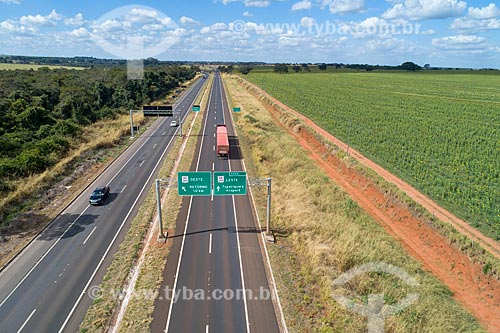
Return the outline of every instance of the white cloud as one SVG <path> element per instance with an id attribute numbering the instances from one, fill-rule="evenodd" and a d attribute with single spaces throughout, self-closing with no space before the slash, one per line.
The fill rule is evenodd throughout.
<path id="1" fill-rule="evenodd" d="M 366 50 L 364 51 L 369 51 L 369 53 L 376 52 L 389 52 L 399 54 L 403 54 L 414 53 L 416 48 L 415 44 L 406 40 L 393 38 L 382 38 L 370 40 L 366 42 Z"/>
<path id="2" fill-rule="evenodd" d="M 180 23 L 184 25 L 200 25 L 200 22 L 197 21 L 191 18 L 186 16 L 182 16 L 180 19 Z"/>
<path id="3" fill-rule="evenodd" d="M 13 4 L 19 4 L 22 2 L 19 0 L 0 0 L 0 3 Z"/>
<path id="4" fill-rule="evenodd" d="M 245 11 L 242 15 L 245 17 L 251 17 L 254 15 L 249 12 L 250 11 Z"/>
<path id="5" fill-rule="evenodd" d="M 158 22 L 166 27 L 172 28 L 176 28 L 177 26 L 177 25 L 170 17 L 166 16 L 158 19 L 157 20 Z"/>
<path id="6" fill-rule="evenodd" d="M 121 29 L 123 27 L 122 22 L 113 19 L 111 20 L 107 20 L 98 25 L 96 28 L 101 31 L 107 32 Z"/>
<path id="7" fill-rule="evenodd" d="M 311 9 L 312 5 L 311 1 L 307 0 L 302 0 L 292 5 L 292 11 L 304 10 L 308 10 Z"/>
<path id="8" fill-rule="evenodd" d="M 89 31 L 86 29 L 82 27 L 71 31 L 71 35 L 78 38 L 87 37 L 91 36 L 90 35 Z"/>
<path id="9" fill-rule="evenodd" d="M 31 16 L 33 15 L 22 16 L 19 21 L 21 25 L 32 26 L 55 26 L 57 21 L 62 20 L 63 16 L 57 13 L 54 8 L 50 14 L 46 16 L 39 15 Z"/>
<path id="10" fill-rule="evenodd" d="M 386 19 L 408 18 L 412 20 L 431 19 L 437 19 L 460 16 L 463 13 L 467 6 L 466 2 L 462 1 L 454 0 L 390 0 L 394 5 L 385 12 L 383 13 L 382 17 Z"/>
<path id="11" fill-rule="evenodd" d="M 204 27 L 199 31 L 204 34 L 212 32 L 227 30 L 228 28 L 228 26 L 224 23 L 216 23 L 209 26 Z"/>
<path id="12" fill-rule="evenodd" d="M 142 27 L 142 30 L 154 32 L 152 31 L 160 31 L 164 30 L 164 26 L 162 24 L 154 23 L 152 24 L 147 24 Z"/>
<path id="13" fill-rule="evenodd" d="M 308 28 L 312 27 L 316 24 L 316 20 L 314 18 L 308 17 L 303 17 L 300 22 L 302 27 Z"/>
<path id="14" fill-rule="evenodd" d="M 469 33 L 481 31 L 494 30 L 500 30 L 500 20 L 492 18 L 492 19 L 481 20 L 471 19 L 467 17 L 461 17 L 456 19 L 455 19 L 451 25 L 451 29 L 458 30 L 463 32 L 467 31 Z"/>
<path id="15" fill-rule="evenodd" d="M 32 35 L 38 31 L 33 27 L 29 26 L 20 25 L 18 24 L 20 23 L 10 19 L 0 23 L 0 33 L 14 33 L 15 35 L 24 34 Z"/>
<path id="16" fill-rule="evenodd" d="M 143 8 L 134 8 L 130 10 L 129 15 L 130 17 L 149 18 L 154 18 L 158 17 L 158 12 L 155 10 Z"/>
<path id="17" fill-rule="evenodd" d="M 80 26 L 85 24 L 86 22 L 83 17 L 83 15 L 82 13 L 78 13 L 72 18 L 66 18 L 63 22 L 67 25 L 76 26 Z"/>
<path id="18" fill-rule="evenodd" d="M 487 6 L 482 8 L 478 8 L 472 7 L 468 8 L 468 12 L 467 16 L 474 19 L 491 19 L 500 16 L 500 9 L 493 3 L 491 3 Z"/>
<path id="19" fill-rule="evenodd" d="M 270 5 L 270 1 L 266 0 L 244 0 L 244 3 L 246 7 L 267 7 Z"/>
<path id="20" fill-rule="evenodd" d="M 14 32 L 17 31 L 17 27 L 13 21 L 11 20 L 7 20 L 0 23 L 0 29 L 10 32 Z"/>
<path id="21" fill-rule="evenodd" d="M 332 0 L 329 5 L 329 9 L 332 14 L 345 14 L 349 13 L 360 12 L 364 10 L 364 0 Z M 325 0 L 322 4 L 326 4 Z"/>
<path id="22" fill-rule="evenodd" d="M 486 38 L 470 35 L 458 35 L 454 36 L 450 36 L 441 38 L 437 38 L 432 40 L 432 45 L 442 50 L 484 50 L 488 48 L 487 42 Z"/>

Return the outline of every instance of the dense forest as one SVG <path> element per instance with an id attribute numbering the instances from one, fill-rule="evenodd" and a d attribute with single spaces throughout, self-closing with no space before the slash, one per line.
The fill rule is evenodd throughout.
<path id="1" fill-rule="evenodd" d="M 124 66 L 108 68 L 97 68 L 81 70 L 55 69 L 42 68 L 38 71 L 28 70 L 0 71 L 0 192 L 9 191 L 9 181 L 42 172 L 53 165 L 69 151 L 73 139 L 79 136 L 83 127 L 102 119 L 111 119 L 118 113 L 127 111 L 165 96 L 168 92 L 195 76 L 198 68 L 183 66 L 152 66 L 145 68 L 145 78 L 139 81 L 127 80 L 127 74 Z"/>

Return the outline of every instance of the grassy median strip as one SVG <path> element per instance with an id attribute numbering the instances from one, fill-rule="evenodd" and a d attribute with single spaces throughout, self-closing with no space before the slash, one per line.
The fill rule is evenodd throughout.
<path id="1" fill-rule="evenodd" d="M 154 185 L 149 192 L 137 215 L 132 222 L 129 230 L 115 255 L 102 283 L 99 287 L 101 292 L 94 300 L 85 317 L 80 327 L 80 332 L 92 332 L 108 330 L 114 318 L 115 310 L 120 303 L 123 295 L 123 287 L 142 250 L 147 233 L 150 228 L 157 228 L 157 225 L 151 225 L 156 216 L 156 194 Z M 149 251 L 145 255 L 145 261 L 134 288 L 135 292 L 126 310 L 120 330 L 126 332 L 143 332 L 148 331 L 157 290 L 162 282 L 162 273 L 170 247 L 162 242 L 158 242 L 149 247 Z M 174 231 L 176 217 L 181 205 L 181 199 L 177 195 L 175 190 L 170 190 L 166 199 L 163 212 L 164 230 Z M 179 165 L 180 169 L 188 169 L 193 158 L 196 146 L 197 136 L 189 137 L 187 145 Z M 159 172 L 159 178 L 167 178 L 173 169 L 175 159 L 167 158 Z M 192 129 L 192 134 L 198 134 L 201 130 L 202 117 L 200 112 Z M 168 156 L 177 156 L 181 145 L 182 141 L 177 139 Z M 183 124 L 183 134 L 187 132 L 195 113 L 190 113 Z M 209 88 L 211 84 L 206 84 L 202 96 Z M 153 238 L 152 242 L 156 242 L 156 238 Z M 203 102 L 206 104 L 207 97 Z"/>
<path id="2" fill-rule="evenodd" d="M 338 303 L 332 295 L 343 295 L 358 303 L 368 305 L 369 295 L 382 294 L 386 305 L 397 303 L 411 293 L 416 293 L 420 296 L 416 302 L 385 319 L 385 331 L 390 332 L 484 332 L 475 318 L 454 300 L 448 288 L 430 273 L 425 271 L 421 264 L 407 254 L 403 247 L 347 195 L 308 157 L 308 153 L 282 128 L 277 124 L 262 103 L 239 86 L 234 77 L 225 77 L 226 85 L 234 102 L 241 106 L 244 112 L 235 116 L 240 142 L 249 172 L 254 171 L 258 177 L 270 176 L 273 180 L 273 206 L 272 226 L 277 232 L 278 243 L 269 246 L 270 256 L 288 327 L 291 332 L 362 332 L 367 330 L 366 317 L 349 311 Z M 400 279 L 386 273 L 368 273 L 357 276 L 341 287 L 336 287 L 331 283 L 343 273 L 362 264 L 387 263 L 395 266 L 417 280 L 419 286 L 409 286 Z M 265 220 L 265 196 L 254 192 L 261 220 Z M 292 117 L 286 121 L 292 125 L 298 121 Z"/>

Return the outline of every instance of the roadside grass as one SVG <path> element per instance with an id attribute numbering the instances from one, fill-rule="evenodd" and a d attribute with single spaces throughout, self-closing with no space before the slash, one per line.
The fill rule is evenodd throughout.
<path id="1" fill-rule="evenodd" d="M 116 252 L 100 286 L 101 293 L 100 297 L 96 298 L 88 310 L 80 327 L 80 332 L 92 332 L 108 330 L 116 316 L 115 310 L 120 303 L 127 280 L 141 254 L 148 231 L 156 233 L 157 224 L 151 225 L 157 216 L 156 207 L 156 194 L 154 185 L 150 190 L 147 197 L 141 206 L 117 252 Z M 119 329 L 123 332 L 145 332 L 149 330 L 154 308 L 154 302 L 158 293 L 158 289 L 161 284 L 163 271 L 170 247 L 161 241 L 148 247 L 148 252 L 144 254 L 145 258 L 134 289 L 135 293 L 129 303 Z M 170 190 L 163 206 L 168 208 L 163 210 L 164 232 L 169 230 L 170 234 L 175 231 L 175 222 L 182 200 L 177 195 L 175 190 Z M 197 136 L 189 137 L 186 148 L 179 164 L 179 168 L 188 168 L 194 155 L 196 147 Z M 175 160 L 167 157 L 159 172 L 159 177 L 165 178 L 171 174 Z M 182 143 L 181 139 L 176 141 L 169 156 L 177 156 Z M 183 125 L 183 132 L 186 133 L 195 115 L 190 113 Z M 192 130 L 195 134 L 201 130 L 201 114 L 199 114 Z M 204 89 L 209 89 L 210 85 L 206 83 Z M 202 107 L 206 105 L 206 101 Z M 153 242 L 157 241 L 153 238 Z"/>
<path id="2" fill-rule="evenodd" d="M 64 207 L 77 197 L 83 188 L 92 182 L 96 175 L 131 143 L 128 137 L 130 128 L 128 115 L 118 115 L 115 119 L 98 122 L 84 129 L 82 135 L 83 140 L 71 143 L 74 147 L 65 158 L 61 159 L 54 167 L 40 174 L 25 178 L 12 184 L 15 189 L 0 200 L 0 214 L 9 211 L 6 221 L 1 227 L 6 230 L 7 234 L 11 233 L 15 236 L 20 235 L 21 240 L 8 240 L 9 244 L 8 250 L 2 252 L 0 259 L 0 267 L 6 263 L 35 235 L 61 211 L 61 207 Z M 72 174 L 79 163 L 87 163 L 82 179 L 72 179 Z M 19 213 L 28 215 L 25 218 L 21 217 L 21 222 L 29 218 L 29 223 L 16 222 L 12 220 Z M 136 124 L 147 125 L 148 120 L 141 116 L 136 118 Z M 64 182 L 65 188 L 56 190 L 51 189 L 60 182 Z M 50 203 L 56 198 L 57 205 Z"/>
<path id="3" fill-rule="evenodd" d="M 276 232 L 277 244 L 268 245 L 270 257 L 288 328 L 292 332 L 366 332 L 367 325 L 366 318 L 348 311 L 333 299 L 332 294 L 342 294 L 357 302 L 367 304 L 369 294 L 383 294 L 386 304 L 394 304 L 411 293 L 419 293 L 419 301 L 385 320 L 385 332 L 485 332 L 476 319 L 454 300 L 448 288 L 430 273 L 425 271 L 420 263 L 408 255 L 401 244 L 388 235 L 382 227 L 366 213 L 308 157 L 308 153 L 283 129 L 277 124 L 262 104 L 239 85 L 233 76 L 225 76 L 226 85 L 233 101 L 245 110 L 242 114 L 234 115 L 247 168 L 261 178 L 269 176 L 273 178 L 272 209 L 272 227 Z M 391 264 L 400 268 L 418 281 L 419 286 L 411 287 L 391 275 L 380 273 L 363 274 L 351 280 L 343 287 L 335 287 L 331 283 L 343 273 L 362 264 L 381 262 Z M 265 220 L 265 196 L 254 193 L 261 220 Z M 290 117 L 285 122 L 292 127 L 300 122 Z"/>
<path id="4" fill-rule="evenodd" d="M 52 168 L 38 175 L 35 175 L 14 183 L 16 190 L 8 195 L 0 201 L 0 210 L 4 210 L 8 206 L 14 202 L 26 199 L 37 189 L 55 179 L 59 176 L 67 172 L 68 165 L 85 155 L 86 152 L 95 151 L 102 149 L 111 149 L 116 147 L 124 137 L 129 136 L 130 126 L 130 119 L 128 115 L 122 114 L 111 120 L 105 120 L 97 122 L 91 126 L 84 128 L 80 140 L 72 143 L 75 148 L 68 153 L 68 156 L 62 159 Z M 148 121 L 141 115 L 135 117 L 135 121 L 139 126 L 144 124 Z M 118 152 L 111 152 L 110 156 L 117 153 Z"/>

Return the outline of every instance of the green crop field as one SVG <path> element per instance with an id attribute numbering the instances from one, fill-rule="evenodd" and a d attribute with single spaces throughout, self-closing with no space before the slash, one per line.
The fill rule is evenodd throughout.
<path id="1" fill-rule="evenodd" d="M 371 72 L 349 73 L 295 74 L 252 73 L 244 77 L 263 88 L 276 98 L 310 118 L 320 126 L 410 183 L 448 209 L 489 235 L 500 240 L 500 75 L 475 73 L 467 74 L 437 73 Z"/>

